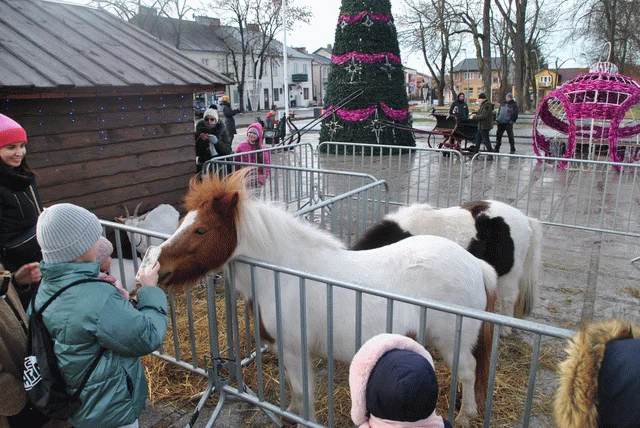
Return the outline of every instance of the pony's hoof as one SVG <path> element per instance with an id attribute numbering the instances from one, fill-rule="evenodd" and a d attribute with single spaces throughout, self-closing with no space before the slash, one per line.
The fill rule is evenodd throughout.
<path id="1" fill-rule="evenodd" d="M 455 419 L 455 424 L 464 428 L 469 428 L 471 427 L 470 418 L 466 415 L 459 414 Z"/>

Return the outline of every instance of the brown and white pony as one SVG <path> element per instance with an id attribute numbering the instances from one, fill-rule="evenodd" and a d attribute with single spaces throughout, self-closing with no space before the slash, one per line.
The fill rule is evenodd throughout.
<path id="1" fill-rule="evenodd" d="M 473 255 L 486 261 L 494 267 L 498 275 L 498 296 L 501 302 L 501 313 L 507 316 L 521 318 L 530 315 L 538 299 L 538 286 L 541 263 L 542 229 L 538 220 L 528 217 L 516 208 L 497 200 L 482 200 L 442 209 L 435 209 L 426 204 L 415 204 L 400 208 L 397 212 L 389 214 L 379 223 L 368 229 L 362 237 L 351 249 L 356 250 L 365 250 L 380 247 L 414 235 L 436 235 L 450 239 L 464 247 Z M 505 336 L 511 333 L 511 328 L 504 326 L 501 331 Z"/>
<path id="2" fill-rule="evenodd" d="M 187 214 L 175 234 L 162 245 L 160 281 L 164 286 L 189 283 L 239 256 L 251 257 L 308 273 L 392 291 L 401 294 L 422 297 L 481 310 L 492 310 L 495 299 L 496 273 L 490 265 L 478 259 L 450 240 L 433 236 L 416 236 L 386 247 L 365 251 L 350 251 L 334 236 L 266 202 L 250 198 L 243 187 L 244 173 L 239 171 L 225 180 L 216 178 L 192 183 L 185 200 Z M 314 381 L 311 357 L 327 357 L 327 284 L 307 280 L 306 291 L 306 308 L 308 355 L 302 355 L 299 277 L 280 274 L 282 334 L 278 336 L 273 273 L 262 269 L 255 269 L 256 295 L 252 295 L 250 269 L 244 262 L 233 265 L 238 290 L 246 301 L 256 298 L 262 320 L 261 337 L 275 348 L 281 345 L 284 366 L 291 388 L 290 411 L 300 415 L 303 408 L 303 358 L 307 359 L 310 420 L 315 420 L 313 397 Z M 463 389 L 462 405 L 457 421 L 466 426 L 477 413 L 476 399 L 483 400 L 487 388 L 492 326 L 471 318 L 465 318 L 461 334 L 459 374 Z M 338 360 L 349 363 L 356 351 L 356 292 L 335 286 L 333 290 L 333 356 Z M 431 309 L 426 328 L 427 341 L 437 348 L 451 368 L 453 362 L 456 333 L 455 315 Z M 362 298 L 362 342 L 386 330 L 387 299 L 364 294 Z M 393 312 L 392 332 L 415 337 L 420 330 L 420 307 L 396 302 Z M 282 337 L 282 343 L 276 343 L 276 337 Z"/>

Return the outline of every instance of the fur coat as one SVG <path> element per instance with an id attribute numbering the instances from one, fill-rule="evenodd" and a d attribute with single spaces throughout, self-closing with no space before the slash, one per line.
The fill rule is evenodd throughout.
<path id="1" fill-rule="evenodd" d="M 13 285 L 9 285 L 8 293 L 0 298 L 0 390 L 3 398 L 0 402 L 0 428 L 9 428 L 7 417 L 18 414 L 27 403 L 27 399 L 22 380 L 23 365 L 27 347 L 26 330 L 27 320 L 21 304 Z"/>
<path id="2" fill-rule="evenodd" d="M 636 368 L 640 359 L 640 354 L 630 357 L 620 352 L 612 353 L 607 345 L 615 341 L 620 344 L 636 345 L 634 349 L 639 349 L 637 341 L 623 341 L 622 339 L 640 339 L 640 327 L 632 323 L 618 320 L 609 320 L 585 324 L 569 342 L 567 350 L 568 358 L 559 365 L 560 384 L 553 403 L 554 416 L 557 426 L 563 428 L 582 428 L 639 426 L 640 422 L 636 418 L 640 416 L 636 394 L 640 391 L 640 371 Z M 625 419 L 635 419 L 635 425 L 627 425 L 619 421 Z M 619 360 L 627 358 L 630 364 L 625 367 L 632 368 L 632 372 L 625 369 L 624 362 Z M 606 407 L 600 408 L 600 402 L 606 401 Z M 602 372 L 603 360 L 608 367 Z M 600 420 L 605 412 L 607 421 Z M 607 390 L 607 396 L 602 395 L 603 390 Z"/>

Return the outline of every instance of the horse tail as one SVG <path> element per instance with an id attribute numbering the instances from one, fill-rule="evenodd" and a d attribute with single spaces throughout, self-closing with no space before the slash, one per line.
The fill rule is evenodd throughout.
<path id="1" fill-rule="evenodd" d="M 491 350 L 494 326 L 492 322 L 482 321 L 481 327 L 478 334 L 478 339 L 473 350 L 473 355 L 476 361 L 476 378 L 474 388 L 476 403 L 480 404 L 485 402 L 489 379 Z M 485 311 L 494 313 L 496 312 L 497 290 L 497 274 L 494 268 L 486 262 L 481 261 L 486 295 L 486 304 Z"/>
<path id="2" fill-rule="evenodd" d="M 519 293 L 514 308 L 514 317 L 521 318 L 530 315 L 538 300 L 539 274 L 541 265 L 542 228 L 540 222 L 534 218 L 529 218 L 529 224 L 531 228 L 531 236 L 523 267 L 523 272 L 519 282 Z"/>

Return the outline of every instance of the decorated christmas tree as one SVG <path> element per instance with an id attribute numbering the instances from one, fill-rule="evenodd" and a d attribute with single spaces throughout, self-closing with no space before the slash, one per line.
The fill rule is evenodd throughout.
<path id="1" fill-rule="evenodd" d="M 403 146 L 415 146 L 414 134 L 407 130 L 409 118 L 408 102 L 396 30 L 391 12 L 390 0 L 343 0 L 336 29 L 331 68 L 328 80 L 326 98 L 323 102 L 329 115 L 323 120 L 319 141 L 332 141 L 371 144 Z M 336 108 L 357 91 L 362 91 L 361 95 L 349 102 L 341 109 Z"/>

